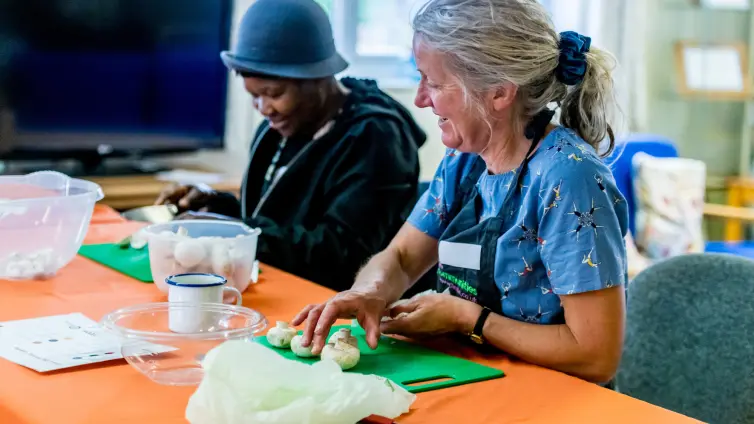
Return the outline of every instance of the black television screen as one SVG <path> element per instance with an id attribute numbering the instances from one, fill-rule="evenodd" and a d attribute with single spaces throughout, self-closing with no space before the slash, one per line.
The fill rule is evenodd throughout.
<path id="1" fill-rule="evenodd" d="M 233 0 L 0 0 L 0 147 L 0 157 L 20 157 L 29 158 L 62 155 L 71 157 L 95 149 L 117 154 L 169 152 L 223 147 L 228 74 L 218 54 L 229 45 Z"/>

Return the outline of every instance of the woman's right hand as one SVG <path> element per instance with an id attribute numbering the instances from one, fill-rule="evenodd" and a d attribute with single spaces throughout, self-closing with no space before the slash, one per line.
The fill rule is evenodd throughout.
<path id="1" fill-rule="evenodd" d="M 380 335 L 380 324 L 383 316 L 387 314 L 388 305 L 398 300 L 415 281 L 429 270 L 437 261 L 438 241 L 406 222 L 388 247 L 384 250 L 371 258 L 357 276 L 353 288 L 339 293 L 324 303 L 307 305 L 293 320 L 292 324 L 296 326 L 306 323 L 301 344 L 306 347 L 312 345 L 312 353 L 319 354 L 326 343 L 332 325 L 339 319 L 356 319 L 365 331 L 367 343 L 372 349 L 376 349 Z"/>
<path id="2" fill-rule="evenodd" d="M 199 211 L 207 208 L 212 200 L 216 199 L 217 193 L 208 186 L 204 184 L 192 185 L 187 185 L 171 184 L 164 189 L 155 201 L 155 205 L 174 204 L 182 211 Z"/>
<path id="3" fill-rule="evenodd" d="M 320 304 L 311 304 L 305 307 L 292 321 L 292 325 L 296 326 L 306 322 L 305 328 L 303 332 L 302 345 L 306 347 L 311 345 L 313 354 L 319 354 L 326 343 L 331 328 L 337 319 L 351 319 L 356 318 L 366 333 L 366 342 L 372 349 L 376 349 L 380 335 L 380 321 L 387 308 L 387 301 L 381 296 L 372 293 L 355 290 L 349 290 L 339 293 L 324 303 Z"/>

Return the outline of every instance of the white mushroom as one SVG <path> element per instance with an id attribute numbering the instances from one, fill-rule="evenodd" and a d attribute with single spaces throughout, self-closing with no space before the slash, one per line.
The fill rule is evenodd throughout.
<path id="1" fill-rule="evenodd" d="M 337 333 L 332 334 L 328 340 L 328 343 L 334 343 L 338 340 L 342 340 L 347 343 L 355 347 L 358 347 L 357 339 L 351 335 L 351 329 L 347 328 L 342 328 L 336 332 Z"/>
<path id="2" fill-rule="evenodd" d="M 342 370 L 347 370 L 352 368 L 357 365 L 360 359 L 360 352 L 358 348 L 346 342 L 342 339 L 338 339 L 333 343 L 326 344 L 321 353 L 321 358 L 324 360 L 332 360 L 339 365 Z"/>
<path id="3" fill-rule="evenodd" d="M 229 278 L 232 277 L 234 265 L 229 253 L 229 246 L 224 243 L 215 243 L 211 249 L 211 264 L 213 273 Z"/>
<path id="4" fill-rule="evenodd" d="M 276 326 L 270 329 L 267 334 L 267 340 L 272 346 L 280 348 L 286 348 L 290 347 L 292 338 L 293 339 L 297 332 L 295 328 L 290 327 L 288 323 L 283 321 L 277 321 Z"/>
<path id="5" fill-rule="evenodd" d="M 410 314 L 406 312 L 402 312 L 400 313 L 394 317 L 387 316 L 382 316 L 381 318 L 381 322 L 388 322 L 394 320 L 400 319 L 405 317 L 409 315 Z"/>
<path id="6" fill-rule="evenodd" d="M 311 344 L 308 348 L 301 345 L 301 341 L 304 337 L 301 335 L 297 335 L 293 337 L 290 343 L 290 347 L 293 353 L 298 356 L 307 358 L 308 357 L 313 357 L 318 355 L 313 354 L 311 350 Z"/>
<path id="7" fill-rule="evenodd" d="M 198 241 L 195 239 L 186 239 L 176 244 L 173 254 L 176 262 L 185 268 L 191 268 L 199 264 L 203 261 L 207 254 L 202 242 Z"/>
<path id="8" fill-rule="evenodd" d="M 178 236 L 187 237 L 188 235 L 188 231 L 185 227 L 179 226 L 177 230 L 176 229 L 176 233 Z"/>
<path id="9" fill-rule="evenodd" d="M 130 236 L 130 247 L 133 249 L 139 250 L 144 248 L 147 245 L 148 241 L 146 234 L 141 230 L 139 230 Z"/>

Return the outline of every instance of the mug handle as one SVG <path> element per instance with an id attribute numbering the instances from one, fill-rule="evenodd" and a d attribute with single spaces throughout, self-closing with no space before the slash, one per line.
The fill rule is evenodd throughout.
<path id="1" fill-rule="evenodd" d="M 234 287 L 224 286 L 223 288 L 223 292 L 229 292 L 227 291 L 233 292 L 234 296 L 235 296 L 236 300 L 235 304 L 238 306 L 242 306 L 242 294 L 238 289 Z"/>

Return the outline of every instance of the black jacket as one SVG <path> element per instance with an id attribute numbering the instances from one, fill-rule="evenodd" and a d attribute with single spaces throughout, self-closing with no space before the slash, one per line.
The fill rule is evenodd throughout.
<path id="1" fill-rule="evenodd" d="M 374 81 L 345 78 L 341 82 L 351 90 L 341 113 L 328 133 L 309 143 L 287 164 L 287 169 L 264 195 L 260 195 L 264 177 L 281 136 L 264 122 L 258 129 L 251 147 L 250 163 L 242 186 L 240 202 L 231 195 L 225 195 L 225 201 L 219 203 L 210 211 L 242 218 L 249 226 L 261 228 L 257 257 L 262 262 L 339 291 L 350 288 L 359 269 L 373 255 L 384 249 L 408 216 L 416 200 L 419 171 L 418 149 L 426 140 L 426 135 L 403 106 L 379 89 Z"/>

